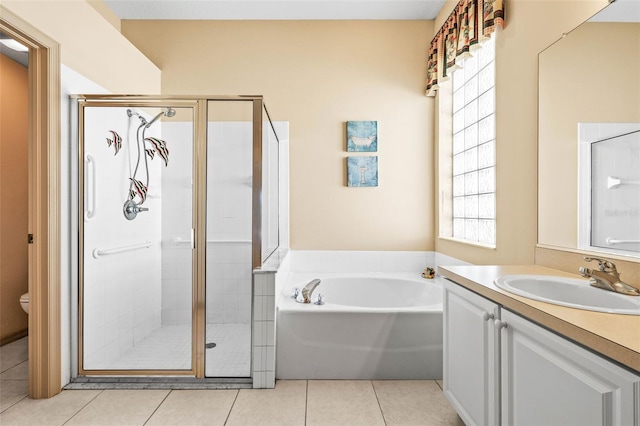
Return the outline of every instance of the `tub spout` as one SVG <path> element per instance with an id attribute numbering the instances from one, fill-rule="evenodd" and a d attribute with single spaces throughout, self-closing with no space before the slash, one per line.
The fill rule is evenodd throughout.
<path id="1" fill-rule="evenodd" d="M 311 303 L 311 297 L 313 292 L 317 286 L 321 283 L 321 279 L 314 279 L 304 286 L 300 292 L 299 296 L 296 300 L 301 303 L 305 303 L 306 304 Z"/>

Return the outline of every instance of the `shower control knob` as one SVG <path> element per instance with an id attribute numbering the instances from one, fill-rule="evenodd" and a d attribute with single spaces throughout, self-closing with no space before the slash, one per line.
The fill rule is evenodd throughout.
<path id="1" fill-rule="evenodd" d="M 123 208 L 123 212 L 126 219 L 131 220 L 135 219 L 138 213 L 141 212 L 148 211 L 148 208 L 138 207 L 140 206 L 130 199 L 125 202 Z"/>

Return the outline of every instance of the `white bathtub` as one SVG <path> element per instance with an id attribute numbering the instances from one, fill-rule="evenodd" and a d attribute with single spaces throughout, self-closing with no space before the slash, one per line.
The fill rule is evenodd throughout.
<path id="1" fill-rule="evenodd" d="M 441 278 L 426 280 L 416 273 L 328 274 L 292 273 L 277 301 L 276 376 L 283 379 L 442 379 L 442 287 Z M 324 295 L 325 305 L 301 304 L 290 298 L 293 287 L 302 287 L 315 277 L 322 281 L 314 292 L 313 300 L 318 292 Z"/>

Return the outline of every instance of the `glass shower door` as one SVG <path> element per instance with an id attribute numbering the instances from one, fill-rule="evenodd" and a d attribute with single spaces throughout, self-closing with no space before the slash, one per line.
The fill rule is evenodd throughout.
<path id="1" fill-rule="evenodd" d="M 79 370 L 82 375 L 99 374 L 193 374 L 194 297 L 193 256 L 193 167 L 195 102 L 163 105 L 157 103 L 124 103 L 93 101 L 80 101 L 80 207 L 83 214 L 80 229 L 80 253 L 84 258 L 80 268 L 80 334 Z"/>
<path id="2" fill-rule="evenodd" d="M 207 146 L 207 198 L 206 233 L 207 237 L 206 264 L 206 316 L 205 377 L 249 377 L 251 372 L 252 228 L 253 154 L 253 101 L 243 101 L 208 101 Z"/>

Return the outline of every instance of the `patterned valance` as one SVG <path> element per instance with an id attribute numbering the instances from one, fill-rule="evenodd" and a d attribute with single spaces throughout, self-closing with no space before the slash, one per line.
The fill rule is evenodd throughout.
<path id="1" fill-rule="evenodd" d="M 479 42 L 490 37 L 497 26 L 504 27 L 504 0 L 460 0 L 441 28 L 432 40 L 429 49 L 426 92 L 428 96 L 435 96 L 439 81 L 444 81 L 448 79 L 448 74 L 456 68 L 456 60 L 463 59 L 470 55 L 471 51 L 478 47 Z"/>

